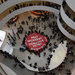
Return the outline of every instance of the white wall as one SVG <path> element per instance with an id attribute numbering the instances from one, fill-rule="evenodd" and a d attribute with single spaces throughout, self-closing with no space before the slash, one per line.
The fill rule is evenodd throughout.
<path id="1" fill-rule="evenodd" d="M 0 5 L 0 13 L 1 13 L 5 10 L 14 5 L 25 1 L 36 1 L 34 0 L 9 0 Z M 38 1 L 47 1 L 56 3 L 61 5 L 62 4 L 62 0 L 35 0 Z"/>
<path id="2" fill-rule="evenodd" d="M 63 27 L 59 20 L 59 17 L 57 20 L 57 24 L 60 30 L 65 36 L 74 41 L 75 41 L 75 36 L 70 34 L 68 34 L 70 33 L 66 31 Z"/>
<path id="3" fill-rule="evenodd" d="M 66 0 L 66 2 L 71 9 L 75 12 L 75 0 Z"/>
<path id="4" fill-rule="evenodd" d="M 14 11 L 3 18 L 0 22 L 0 28 L 12 18 L 19 14 L 27 11 L 36 10 L 44 10 L 52 12 L 57 16 L 58 16 L 59 12 L 59 10 L 49 7 L 45 6 L 31 6 L 29 7 L 20 8 L 20 9 Z"/>
<path id="5" fill-rule="evenodd" d="M 66 15 L 64 10 L 62 6 L 61 7 L 60 13 L 62 18 L 66 24 L 70 27 L 75 30 L 75 22 Z"/>

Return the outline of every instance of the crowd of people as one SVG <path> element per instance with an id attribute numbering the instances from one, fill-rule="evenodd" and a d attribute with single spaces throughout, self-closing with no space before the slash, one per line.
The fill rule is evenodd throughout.
<path id="1" fill-rule="evenodd" d="M 57 74 L 53 71 L 57 70 L 59 72 L 63 71 L 64 70 L 65 70 L 67 75 L 71 75 L 71 70 L 68 68 L 67 70 L 66 67 L 67 62 L 69 62 L 71 64 L 75 63 L 75 60 L 73 59 L 69 59 L 69 57 L 74 57 L 75 55 L 73 51 L 72 51 L 74 48 L 73 44 L 75 44 L 74 42 L 70 41 L 60 32 L 59 33 L 59 29 L 58 29 L 56 21 L 48 22 L 48 27 L 47 25 L 43 25 L 43 31 L 40 29 L 38 28 L 42 27 L 38 25 L 41 21 L 44 22 L 49 21 L 47 20 L 54 18 L 52 19 L 57 18 L 54 14 L 48 15 L 45 13 L 44 15 L 40 15 L 40 16 L 35 18 L 35 17 L 33 18 L 32 16 L 28 16 L 28 20 L 24 21 L 22 21 L 20 26 L 17 28 L 17 32 L 15 34 L 14 30 L 12 30 L 13 36 L 12 36 L 9 32 L 7 36 L 9 41 L 10 41 L 10 44 L 15 47 L 16 43 L 17 44 L 16 40 L 18 39 L 16 38 L 20 39 L 21 39 L 21 38 L 20 34 L 24 34 L 24 36 L 22 40 L 22 44 L 20 45 L 23 46 L 19 48 L 20 52 L 24 52 L 27 51 L 32 55 L 33 53 L 40 58 L 41 57 L 41 53 L 47 49 L 48 49 L 48 50 L 51 54 L 52 52 L 55 53 L 54 47 L 55 49 L 58 48 L 58 44 L 57 41 L 61 43 L 64 43 L 64 40 L 67 40 L 67 46 L 66 44 L 67 50 L 67 56 L 60 66 L 55 69 L 51 71 L 47 72 L 45 71 L 49 69 L 50 62 L 53 56 L 54 55 L 50 54 L 48 55 L 46 65 L 41 67 L 37 65 L 40 64 L 36 62 L 32 63 L 28 63 L 29 66 L 35 68 L 33 69 L 38 69 L 39 72 L 46 72 L 48 74 L 55 75 Z M 25 45 L 25 41 L 27 36 L 31 33 L 33 33 L 34 32 L 42 34 L 40 35 L 44 35 L 48 38 L 48 42 L 47 42 L 45 47 L 37 52 L 34 51 L 36 50 L 31 50 L 27 47 Z M 56 3 L 44 2 L 39 2 L 35 3 L 28 3 L 28 4 L 26 3 L 16 4 L 14 8 L 11 10 L 9 10 L 9 13 L 11 13 L 16 10 L 21 8 L 29 6 L 40 5 L 47 6 L 55 8 L 59 10 L 60 9 L 60 5 L 54 4 Z M 0 53 L 2 53 L 5 59 L 8 58 L 9 58 L 15 61 L 15 65 L 14 63 L 13 66 L 14 68 L 18 68 L 16 67 L 18 66 L 23 69 L 26 67 L 20 62 L 16 56 L 13 56 L 7 53 L 8 52 L 2 52 L 4 51 L 0 50 Z M 47 28 L 51 28 L 50 29 L 52 33 L 51 35 L 46 34 L 44 33 L 45 29 L 47 32 Z M 25 31 L 23 27 L 23 25 L 27 25 L 29 30 L 30 31 Z M 71 17 L 71 15 L 69 11 L 67 9 L 65 12 L 69 17 L 70 19 Z M 29 54 L 28 56 L 28 60 L 31 61 L 32 59 L 32 58 Z M 45 51 L 43 54 L 44 59 L 45 58 L 47 54 Z M 64 10 L 65 8 L 66 4 L 64 0 L 63 5 Z M 22 59 L 23 64 L 24 63 L 26 63 L 28 62 L 24 59 Z M 33 25 L 34 26 L 30 26 L 29 24 L 29 21 L 31 21 Z M 66 27 L 65 28 L 71 31 L 68 33 L 72 34 L 72 31 Z M 75 23 L 75 16 L 72 17 L 72 18 Z M 15 27 L 16 27 L 16 23 L 13 23 Z M 8 25 L 9 29 L 11 26 Z M 4 2 L 1 0 L 2 4 Z M 37 73 L 35 72 L 34 74 L 36 75 Z M 62 21 L 61 19 L 60 17 L 60 21 Z M 36 24 L 36 25 L 33 24 L 37 23 Z M 57 39 L 56 40 L 56 41 L 53 40 Z M 4 0 L 6 1 L 8 0 Z M 52 40 L 54 41 L 51 41 Z"/>
<path id="2" fill-rule="evenodd" d="M 38 56 L 39 56 L 40 59 L 42 51 L 45 51 L 47 49 L 48 49 L 50 53 L 54 52 L 56 51 L 52 49 L 55 48 L 55 50 L 58 46 L 57 42 L 56 41 L 52 42 L 49 41 L 51 40 L 55 40 L 57 35 L 60 37 L 58 39 L 57 40 L 63 43 L 64 37 L 62 35 L 60 36 L 59 31 L 57 27 L 57 23 L 54 21 L 50 23 L 48 24 L 50 25 L 44 25 L 43 30 L 45 31 L 42 31 L 38 28 L 42 26 L 39 25 L 40 26 L 36 25 L 38 26 L 34 25 L 34 23 L 38 23 L 38 24 L 42 21 L 43 22 L 45 22 L 49 20 L 49 15 L 51 18 L 55 18 L 57 17 L 53 14 L 48 14 L 50 15 L 47 14 L 46 16 L 46 12 L 44 15 L 39 15 L 41 16 L 34 18 L 36 17 L 32 18 L 32 16 L 28 16 L 28 20 L 26 22 L 24 21 L 21 22 L 22 25 L 21 25 L 17 28 L 17 32 L 15 33 L 18 33 L 19 37 L 18 38 L 19 40 L 21 36 L 19 35 L 22 34 L 23 34 L 24 30 L 25 29 L 21 26 L 27 24 L 26 25 L 28 26 L 29 30 L 30 31 L 25 31 L 25 34 L 23 38 L 22 44 L 20 44 L 24 47 L 20 47 L 20 51 L 23 52 L 27 51 L 26 50 L 30 52 L 30 54 L 34 54 L 33 53 Z M 43 49 L 39 50 L 37 52 L 34 50 L 30 50 L 27 46 L 26 48 L 25 42 L 27 35 L 28 37 L 30 33 L 34 33 L 34 32 L 38 33 L 42 35 L 45 35 L 47 37 L 48 41 L 46 44 L 46 45 Z M 47 58 L 47 62 L 46 66 L 39 67 L 41 66 L 38 67 L 39 66 L 34 64 L 33 67 L 31 62 L 29 65 L 30 66 L 36 69 L 37 67 L 40 72 L 41 71 L 45 71 L 46 69 L 50 69 L 48 67 L 50 64 L 51 59 L 53 55 L 49 54 L 49 56 Z M 52 35 L 48 35 L 43 32 L 46 31 L 47 27 L 49 27 L 51 29 Z M 33 25 L 31 27 L 28 22 L 28 21 L 32 21 Z M 28 60 L 32 61 L 31 60 L 33 59 L 29 56 L 28 55 Z M 46 52 L 44 52 L 43 55 L 45 57 L 47 55 Z M 48 47 L 49 44 L 49 49 Z"/>
<path id="3" fill-rule="evenodd" d="M 32 16 L 28 16 L 28 19 L 25 21 L 21 21 L 20 25 L 17 29 L 16 27 L 17 31 L 16 33 L 13 31 L 14 37 L 16 35 L 16 39 L 19 38 L 17 39 L 21 39 L 21 38 L 20 34 L 24 34 L 24 37 L 22 39 L 22 44 L 21 42 L 22 47 L 20 47 L 20 52 L 30 51 L 28 52 L 31 54 L 29 55 L 28 54 L 28 59 L 29 61 L 33 60 L 31 56 L 30 55 L 33 55 L 33 53 L 40 58 L 41 58 L 41 52 L 36 52 L 38 53 L 34 52 L 33 52 L 26 47 L 25 44 L 25 40 L 26 38 L 30 33 L 37 32 L 41 34 L 46 36 L 47 38 L 48 36 L 48 41 L 45 48 L 42 50 L 45 51 L 46 48 L 50 53 L 54 52 L 53 53 L 55 52 L 54 47 L 55 49 L 59 47 L 58 46 L 57 40 L 60 44 L 61 42 L 64 43 L 64 40 L 68 40 L 67 39 L 60 31 L 59 33 L 59 29 L 58 29 L 56 21 L 53 20 L 52 22 L 47 22 L 48 25 L 44 25 L 42 24 L 40 27 L 40 24 L 39 26 L 40 22 L 44 22 L 43 23 L 47 21 L 51 19 L 57 18 L 55 15 L 50 13 L 49 15 L 44 14 L 43 16 L 35 17 L 33 18 Z M 47 61 L 45 66 L 41 66 L 43 67 L 37 66 L 40 64 L 36 62 L 32 63 L 28 63 L 29 66 L 35 68 L 33 69 L 38 69 L 39 72 L 47 72 L 45 71 L 49 69 L 48 65 L 49 67 L 51 59 L 53 56 L 52 54 L 49 54 L 47 58 Z M 14 64 L 15 69 L 18 65 L 22 68 L 25 68 L 25 66 L 20 63 L 20 62 L 17 58 L 16 56 L 12 56 L 5 52 L 5 53 L 1 51 L 6 59 L 8 57 L 9 58 L 13 58 L 15 60 L 16 64 Z M 67 53 L 68 51 L 67 55 L 70 56 L 68 55 L 74 56 L 74 54 L 71 50 L 73 49 L 72 43 L 70 42 L 68 42 L 67 45 L 68 50 Z M 65 64 L 68 59 L 68 57 L 66 57 L 66 60 L 56 69 L 59 71 L 61 71 L 65 69 Z M 45 30 L 46 32 L 48 27 L 50 29 L 52 34 L 50 34 L 50 35 L 45 33 Z M 52 71 L 48 72 L 48 74 L 56 75 L 54 71 L 53 73 L 53 69 Z M 28 26 L 28 31 L 25 30 L 23 26 L 25 26 L 23 25 Z M 47 55 L 47 53 L 45 52 L 43 52 L 43 57 L 45 58 Z M 75 60 L 73 58 L 72 60 L 71 58 L 70 63 L 74 63 Z M 71 71 L 69 70 L 67 70 L 67 75 L 70 75 Z M 23 59 L 22 60 L 23 63 L 27 63 L 27 60 Z M 9 32 L 9 36 L 13 39 L 12 40 L 16 41 L 12 38 L 15 38 L 10 36 L 12 36 Z M 29 25 L 29 21 L 31 21 L 33 25 Z M 42 30 L 39 28 L 42 26 L 43 26 L 42 29 Z M 35 25 L 33 24 L 38 23 Z M 17 27 L 17 25 L 14 26 Z M 56 41 L 53 40 L 57 39 L 56 40 Z M 54 41 L 51 41 L 52 40 Z M 17 42 L 16 43 L 17 45 Z"/>

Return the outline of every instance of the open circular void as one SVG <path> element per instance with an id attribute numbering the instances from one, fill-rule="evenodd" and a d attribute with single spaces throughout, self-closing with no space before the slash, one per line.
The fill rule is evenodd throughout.
<path id="1" fill-rule="evenodd" d="M 48 41 L 47 37 L 46 36 L 36 32 L 32 33 L 30 33 L 27 37 L 25 41 L 25 44 L 27 48 L 28 46 L 29 50 L 33 50 L 35 52 L 39 52 L 39 51 L 44 49 L 45 48 Z"/>

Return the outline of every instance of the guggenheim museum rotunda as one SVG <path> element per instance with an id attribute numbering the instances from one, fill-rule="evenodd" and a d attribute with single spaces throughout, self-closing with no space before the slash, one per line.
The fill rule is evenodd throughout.
<path id="1" fill-rule="evenodd" d="M 75 0 L 0 0 L 0 75 L 75 75 Z"/>

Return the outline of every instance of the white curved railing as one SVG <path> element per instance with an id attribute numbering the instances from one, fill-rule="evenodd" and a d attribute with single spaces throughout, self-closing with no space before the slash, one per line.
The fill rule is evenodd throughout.
<path id="1" fill-rule="evenodd" d="M 57 16 L 58 16 L 59 12 L 59 10 L 46 6 L 32 6 L 28 7 L 21 8 L 17 10 L 16 10 L 9 14 L 0 21 L 0 29 L 2 26 L 3 25 L 6 23 L 12 18 L 21 13 L 34 10 L 44 10 L 52 12 Z"/>
<path id="2" fill-rule="evenodd" d="M 65 30 L 59 20 L 59 16 L 57 19 L 57 24 L 60 30 L 65 36 L 74 41 L 75 41 L 75 36 L 70 34 L 70 33 Z"/>
<path id="3" fill-rule="evenodd" d="M 75 12 L 75 0 L 65 0 L 69 7 Z"/>
<path id="4" fill-rule="evenodd" d="M 61 5 L 60 13 L 63 20 L 68 26 L 75 30 L 75 22 L 72 20 L 66 15 L 64 10 L 62 6 Z"/>
<path id="5" fill-rule="evenodd" d="M 27 1 L 47 1 L 55 3 L 61 5 L 62 4 L 62 0 L 10 0 L 8 1 L 7 1 L 0 5 L 0 13 L 1 13 L 10 7 L 16 4 Z"/>
<path id="6" fill-rule="evenodd" d="M 4 64 L 0 62 L 0 72 L 1 74 L 0 75 L 17 75 L 16 72 L 15 72 L 10 68 Z M 4 73 L 3 71 L 4 69 Z M 1 67 L 2 67 L 2 68 L 1 69 Z"/>
<path id="7" fill-rule="evenodd" d="M 17 75 L 16 72 L 15 72 L 10 68 L 6 65 L 1 62 L 0 63 L 0 71 L 1 75 Z M 2 67 L 2 68 L 1 69 L 1 67 Z M 4 71 L 4 72 L 3 73 L 3 71 Z"/>

